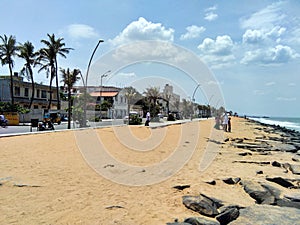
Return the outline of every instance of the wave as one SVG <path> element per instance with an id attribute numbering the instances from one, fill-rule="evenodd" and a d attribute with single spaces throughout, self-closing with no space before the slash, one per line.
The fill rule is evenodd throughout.
<path id="1" fill-rule="evenodd" d="M 293 129 L 299 131 L 300 131 L 300 123 L 298 122 L 290 121 L 288 121 L 293 119 L 283 118 L 279 118 L 281 119 L 276 118 L 272 119 L 273 118 L 251 118 L 250 116 L 250 119 L 266 124 L 273 125 L 278 125 L 282 127 L 287 127 L 285 128 Z M 298 118 L 297 120 L 299 120 Z"/>

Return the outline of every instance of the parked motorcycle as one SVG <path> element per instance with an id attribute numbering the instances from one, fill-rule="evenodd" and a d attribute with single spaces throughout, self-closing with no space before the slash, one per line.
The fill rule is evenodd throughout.
<path id="1" fill-rule="evenodd" d="M 1 120 L 0 122 L 0 126 L 3 128 L 7 128 L 8 122 L 8 121 L 6 118 L 5 120 Z"/>

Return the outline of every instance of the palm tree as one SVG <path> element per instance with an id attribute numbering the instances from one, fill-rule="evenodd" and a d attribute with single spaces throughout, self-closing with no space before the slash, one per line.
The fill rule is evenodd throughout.
<path id="1" fill-rule="evenodd" d="M 147 90 L 144 93 L 149 100 L 152 101 L 153 101 L 154 106 L 156 105 L 158 98 L 159 100 L 160 94 L 160 88 L 158 87 L 150 87 L 145 89 Z"/>
<path id="2" fill-rule="evenodd" d="M 35 66 L 36 62 L 37 61 L 35 61 L 38 55 L 38 53 L 36 52 L 34 52 L 34 47 L 32 43 L 28 41 L 23 44 L 20 44 L 19 49 L 20 51 L 18 55 L 19 57 L 24 59 L 25 61 L 25 63 L 23 67 L 20 72 L 20 73 L 26 77 L 28 81 L 31 81 L 32 91 L 32 93 L 30 103 L 28 108 L 31 109 L 31 108 L 34 98 L 35 87 L 33 75 L 32 66 Z"/>
<path id="3" fill-rule="evenodd" d="M 72 100 L 71 91 L 75 83 L 79 80 L 80 80 L 80 73 L 81 73 L 79 69 L 74 69 L 72 72 L 68 67 L 67 70 L 61 68 L 60 71 L 62 75 L 63 80 L 62 81 L 67 89 L 68 97 L 68 129 L 72 128 L 71 127 L 71 116 L 72 104 Z"/>
<path id="4" fill-rule="evenodd" d="M 60 97 L 59 93 L 58 74 L 58 69 L 57 56 L 59 55 L 65 58 L 66 58 L 66 54 L 68 54 L 70 50 L 74 50 L 71 48 L 65 48 L 65 43 L 61 42 L 65 39 L 61 38 L 55 39 L 55 34 L 51 34 L 53 35 L 47 34 L 49 40 L 41 40 L 42 43 L 46 45 L 46 47 L 41 49 L 40 52 L 40 61 L 42 61 L 46 64 L 42 65 L 42 66 L 40 70 L 45 69 L 49 72 L 50 69 L 50 98 L 49 102 L 48 109 L 50 109 L 52 98 L 52 82 L 54 78 L 56 78 L 57 96 L 57 109 L 60 110 Z"/>
<path id="5" fill-rule="evenodd" d="M 5 34 L 4 36 L 0 36 L 0 38 L 2 42 L 0 45 L 0 54 L 1 64 L 3 65 L 8 64 L 10 73 L 10 88 L 11 100 L 11 104 L 14 105 L 13 80 L 13 72 L 12 72 L 14 65 L 13 57 L 17 55 L 17 52 L 18 48 L 16 45 L 16 39 L 15 37 L 11 35 L 8 38 Z"/>

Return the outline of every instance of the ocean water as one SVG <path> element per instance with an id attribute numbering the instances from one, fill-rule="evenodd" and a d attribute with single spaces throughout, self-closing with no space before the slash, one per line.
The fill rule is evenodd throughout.
<path id="1" fill-rule="evenodd" d="M 283 117 L 279 117 L 261 118 L 254 118 L 248 117 L 251 119 L 267 124 L 274 125 L 278 125 L 282 127 L 285 127 L 289 129 L 295 130 L 300 132 L 300 118 L 295 118 Z"/>

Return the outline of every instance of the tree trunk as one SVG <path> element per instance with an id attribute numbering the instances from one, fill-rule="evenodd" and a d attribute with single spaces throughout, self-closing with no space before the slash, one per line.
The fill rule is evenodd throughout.
<path id="1" fill-rule="evenodd" d="M 58 72 L 57 72 L 58 70 L 57 65 L 57 61 L 55 57 L 55 71 L 56 83 L 57 91 L 56 89 L 57 101 L 57 110 L 60 110 L 61 109 L 60 100 L 59 89 L 58 76 Z"/>
<path id="2" fill-rule="evenodd" d="M 13 64 L 9 63 L 10 78 L 10 86 L 11 100 L 11 104 L 14 105 L 14 87 L 13 83 L 14 84 L 13 80 L 12 65 Z"/>
<path id="3" fill-rule="evenodd" d="M 49 93 L 50 96 L 49 97 L 48 110 L 50 110 L 52 101 L 52 79 L 50 78 Z"/>
<path id="4" fill-rule="evenodd" d="M 68 129 L 71 129 L 71 114 L 72 106 L 71 102 L 72 104 L 71 93 L 71 89 L 69 85 L 68 86 Z"/>
<path id="5" fill-rule="evenodd" d="M 33 73 L 31 68 L 28 68 L 28 69 L 30 73 L 31 82 L 32 90 L 31 101 L 30 99 L 29 109 L 31 109 L 34 99 L 35 86 L 33 77 Z"/>

